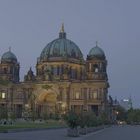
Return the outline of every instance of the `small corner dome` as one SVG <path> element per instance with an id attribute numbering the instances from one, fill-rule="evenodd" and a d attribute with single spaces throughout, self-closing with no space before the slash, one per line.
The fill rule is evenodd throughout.
<path id="1" fill-rule="evenodd" d="M 17 62 L 17 58 L 14 53 L 10 52 L 12 51 L 10 50 L 6 52 L 2 55 L 1 62 Z"/>
<path id="2" fill-rule="evenodd" d="M 47 44 L 45 48 L 42 51 L 40 56 L 40 60 L 44 60 L 43 61 L 48 59 L 52 60 L 57 59 L 55 60 L 62 58 L 60 59 L 67 58 L 73 58 L 79 60 L 85 60 L 83 59 L 83 55 L 82 53 L 78 46 L 72 41 L 66 38 L 66 33 L 64 31 L 64 25 L 62 25 L 62 29 L 61 29 L 59 34 L 59 38 L 58 38 Z"/>
<path id="3" fill-rule="evenodd" d="M 88 58 L 89 59 L 95 58 L 100 59 L 105 59 L 105 54 L 103 50 L 99 47 L 98 47 L 97 43 L 95 47 L 94 47 L 89 51 Z"/>

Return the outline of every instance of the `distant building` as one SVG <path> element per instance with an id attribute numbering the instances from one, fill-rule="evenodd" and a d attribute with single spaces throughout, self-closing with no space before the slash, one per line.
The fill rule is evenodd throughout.
<path id="1" fill-rule="evenodd" d="M 122 99 L 119 104 L 121 105 L 119 106 L 121 106 L 126 110 L 128 110 L 132 108 L 132 102 L 131 98 L 129 99 Z"/>
<path id="2" fill-rule="evenodd" d="M 116 122 L 117 112 L 116 110 L 119 105 L 119 103 L 117 99 L 114 100 L 109 94 L 108 105 L 109 105 L 108 108 L 109 120 L 113 123 L 115 123 Z"/>
<path id="3" fill-rule="evenodd" d="M 17 118 L 24 117 L 24 115 L 33 111 L 35 112 L 38 118 L 42 117 L 47 111 L 47 114 L 63 114 L 70 110 L 75 110 L 76 112 L 85 111 L 93 111 L 97 115 L 106 110 L 108 102 L 108 90 L 109 86 L 107 73 L 106 70 L 107 66 L 107 62 L 106 57 L 103 50 L 97 45 L 90 50 L 87 56 L 86 60 L 84 60 L 83 55 L 79 47 L 71 40 L 67 39 L 66 35 L 63 24 L 58 38 L 53 40 L 45 46 L 37 60 L 36 67 L 36 74 L 34 74 L 31 67 L 24 78 L 24 82 L 19 82 L 19 72 L 20 66 L 18 61 L 15 55 L 10 50 L 2 55 L 0 66 L 0 108 L 5 108 L 9 112 L 14 112 Z M 29 53 L 28 49 L 26 53 Z M 30 52 L 33 53 L 33 50 Z"/>

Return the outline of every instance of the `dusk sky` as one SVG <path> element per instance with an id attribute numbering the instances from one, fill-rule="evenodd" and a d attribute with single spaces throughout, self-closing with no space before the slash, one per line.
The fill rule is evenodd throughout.
<path id="1" fill-rule="evenodd" d="M 108 73 L 110 86 L 109 90 L 109 94 L 114 98 L 120 99 L 132 97 L 134 107 L 140 107 L 140 91 L 139 93 L 140 85 L 140 39 L 140 0 L 0 0 L 0 57 L 4 52 L 8 51 L 9 46 L 12 46 L 12 51 L 17 57 L 20 64 L 20 77 L 21 81 L 31 66 L 36 74 L 35 68 L 37 60 L 37 57 L 39 57 L 42 50 L 48 43 L 57 38 L 60 30 L 61 25 L 63 22 L 65 26 L 65 30 L 67 34 L 67 38 L 71 40 L 77 44 L 83 53 L 85 60 L 87 55 L 91 48 L 95 46 L 95 42 L 98 41 L 100 46 L 105 52 L 108 63 L 107 71 Z"/>

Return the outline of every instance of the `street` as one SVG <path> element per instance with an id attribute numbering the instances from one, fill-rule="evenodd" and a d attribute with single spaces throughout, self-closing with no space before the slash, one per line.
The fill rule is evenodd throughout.
<path id="1" fill-rule="evenodd" d="M 136 140 L 140 140 L 140 126 L 131 126 L 125 125 L 127 126 L 114 126 L 107 128 L 104 129 L 93 133 L 87 134 L 89 135 L 82 136 L 75 138 L 67 137 L 66 134 L 66 129 L 53 129 L 38 131 L 21 132 L 13 133 L 0 133 L 0 140 L 132 140 L 132 139 Z"/>

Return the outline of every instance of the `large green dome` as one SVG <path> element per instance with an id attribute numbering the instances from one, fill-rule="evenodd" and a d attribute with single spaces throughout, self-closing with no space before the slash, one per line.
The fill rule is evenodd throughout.
<path id="1" fill-rule="evenodd" d="M 12 53 L 10 49 L 9 51 L 6 52 L 2 55 L 1 62 L 17 62 L 17 58 L 16 58 L 15 54 Z"/>
<path id="2" fill-rule="evenodd" d="M 95 47 L 94 47 L 89 51 L 88 58 L 89 59 L 95 58 L 100 59 L 105 59 L 105 54 L 103 50 L 99 47 L 98 47 L 97 43 Z"/>
<path id="3" fill-rule="evenodd" d="M 83 57 L 83 56 L 78 46 L 72 41 L 66 38 L 66 33 L 64 32 L 64 28 L 62 25 L 62 28 L 59 34 L 59 38 L 54 40 L 48 44 L 46 46 L 42 51 L 40 56 L 40 60 L 42 61 L 49 60 L 55 60 L 64 59 L 71 58 L 79 60 L 84 60 Z"/>

